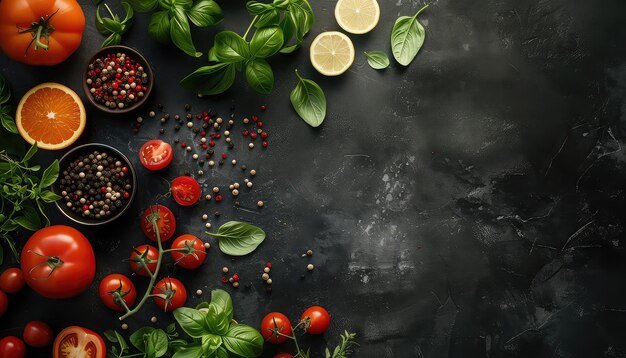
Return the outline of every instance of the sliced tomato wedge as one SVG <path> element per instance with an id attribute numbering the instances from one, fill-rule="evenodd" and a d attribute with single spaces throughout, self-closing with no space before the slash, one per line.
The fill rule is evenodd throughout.
<path id="1" fill-rule="evenodd" d="M 199 200 L 201 193 L 201 189 L 199 183 L 194 179 L 188 176 L 180 176 L 173 180 L 171 184 L 171 189 L 175 200 L 179 205 L 184 206 L 189 206 L 195 204 Z"/>
<path id="2" fill-rule="evenodd" d="M 143 166 L 152 171 L 160 170 L 168 166 L 172 160 L 173 156 L 173 153 L 171 145 L 159 139 L 155 139 L 147 142 L 141 147 L 139 154 L 140 160 Z"/>
<path id="3" fill-rule="evenodd" d="M 78 326 L 71 326 L 62 330 L 57 336 L 54 342 L 53 351 L 53 358 L 106 358 L 106 346 L 104 341 L 100 335 L 88 329 Z"/>

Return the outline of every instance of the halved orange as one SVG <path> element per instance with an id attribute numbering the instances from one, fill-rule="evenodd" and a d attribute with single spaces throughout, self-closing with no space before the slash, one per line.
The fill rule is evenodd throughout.
<path id="1" fill-rule="evenodd" d="M 40 84 L 31 89 L 23 96 L 18 105 L 16 113 L 16 125 L 21 136 L 30 144 L 37 142 L 39 148 L 51 150 L 63 149 L 76 141 L 84 130 L 86 122 L 86 114 L 82 101 L 74 91 L 62 84 L 49 82 Z"/>

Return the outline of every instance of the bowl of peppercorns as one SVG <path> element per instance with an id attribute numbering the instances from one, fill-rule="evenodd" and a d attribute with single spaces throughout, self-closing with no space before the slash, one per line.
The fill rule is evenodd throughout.
<path id="1" fill-rule="evenodd" d="M 62 197 L 56 204 L 60 211 L 67 217 L 75 222 L 86 225 L 99 225 L 108 223 L 120 217 L 130 206 L 135 196 L 136 188 L 136 181 L 135 170 L 127 157 L 118 150 L 108 145 L 96 143 L 90 143 L 73 148 L 60 159 L 59 163 L 61 172 L 57 181 L 53 186 L 53 191 Z"/>
<path id="2" fill-rule="evenodd" d="M 117 45 L 103 48 L 97 51 L 90 59 L 83 76 L 83 87 L 87 98 L 92 105 L 106 113 L 119 114 L 127 113 L 136 110 L 144 104 L 149 96 L 154 85 L 154 78 L 151 68 L 145 58 L 138 51 L 126 46 Z"/>

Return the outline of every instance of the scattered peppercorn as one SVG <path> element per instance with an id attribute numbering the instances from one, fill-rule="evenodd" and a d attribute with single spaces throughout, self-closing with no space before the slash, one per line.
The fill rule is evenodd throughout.
<path id="1" fill-rule="evenodd" d="M 314 269 L 314 265 L 313 264 L 309 264 L 308 263 L 307 268 L 308 271 L 312 271 Z"/>
<path id="2" fill-rule="evenodd" d="M 262 201 L 258 201 L 257 204 L 258 207 L 261 208 L 264 206 L 264 202 Z"/>
<path id="3" fill-rule="evenodd" d="M 223 273 L 228 273 L 229 269 L 227 267 L 223 267 L 222 270 Z"/>
<path id="4" fill-rule="evenodd" d="M 157 321 L 157 317 L 153 316 L 151 318 L 151 322 L 154 323 L 158 322 Z"/>

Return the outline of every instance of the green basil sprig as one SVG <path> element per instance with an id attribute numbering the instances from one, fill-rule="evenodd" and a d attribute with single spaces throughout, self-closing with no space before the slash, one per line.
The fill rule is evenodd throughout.
<path id="1" fill-rule="evenodd" d="M 223 20 L 223 14 L 221 9 L 217 3 L 213 0 L 128 0 L 131 7 L 138 12 L 148 12 L 155 11 L 152 15 L 148 27 L 148 33 L 154 39 L 162 43 L 167 44 L 172 43 L 188 55 L 195 57 L 199 57 L 203 53 L 196 50 L 191 34 L 190 20 L 196 27 L 205 27 L 218 24 Z"/>
<path id="2" fill-rule="evenodd" d="M 12 111 L 12 107 L 9 102 L 11 95 L 9 84 L 4 77 L 0 73 L 0 119 L 2 126 L 8 131 L 17 135 L 18 131 L 15 122 L 11 115 Z"/>
<path id="3" fill-rule="evenodd" d="M 391 35 L 391 47 L 394 57 L 398 63 L 404 66 L 408 66 L 415 57 L 423 45 L 425 38 L 425 29 L 417 19 L 418 15 L 430 5 L 424 5 L 413 17 L 403 16 L 397 19 L 393 27 Z"/>
<path id="4" fill-rule="evenodd" d="M 385 69 L 389 67 L 390 63 L 389 59 L 385 53 L 381 51 L 371 51 L 369 52 L 364 52 L 366 56 L 369 66 L 375 69 Z"/>
<path id="5" fill-rule="evenodd" d="M 115 45 L 119 45 L 121 42 L 123 34 L 128 31 L 133 22 L 134 16 L 134 11 L 128 2 L 122 2 L 122 5 L 126 13 L 124 19 L 120 21 L 120 17 L 116 14 L 114 14 L 106 3 L 104 5 L 110 16 L 111 17 L 101 17 L 100 12 L 100 6 L 97 7 L 95 24 L 98 31 L 103 35 L 108 36 L 101 45 L 101 47 L 105 47 Z"/>
<path id="6" fill-rule="evenodd" d="M 290 95 L 290 100 L 293 107 L 300 117 L 308 124 L 313 127 L 318 127 L 324 121 L 326 113 L 326 99 L 323 90 L 312 80 L 302 78 L 299 74 L 297 70 L 294 70 L 298 79 L 298 83 Z"/>
<path id="7" fill-rule="evenodd" d="M 247 223 L 236 221 L 229 221 L 220 226 L 217 233 L 206 232 L 207 234 L 218 238 L 220 250 L 227 255 L 236 256 L 242 256 L 250 253 L 256 249 L 264 240 L 266 236 L 265 232 L 261 229 L 253 225 Z"/>

